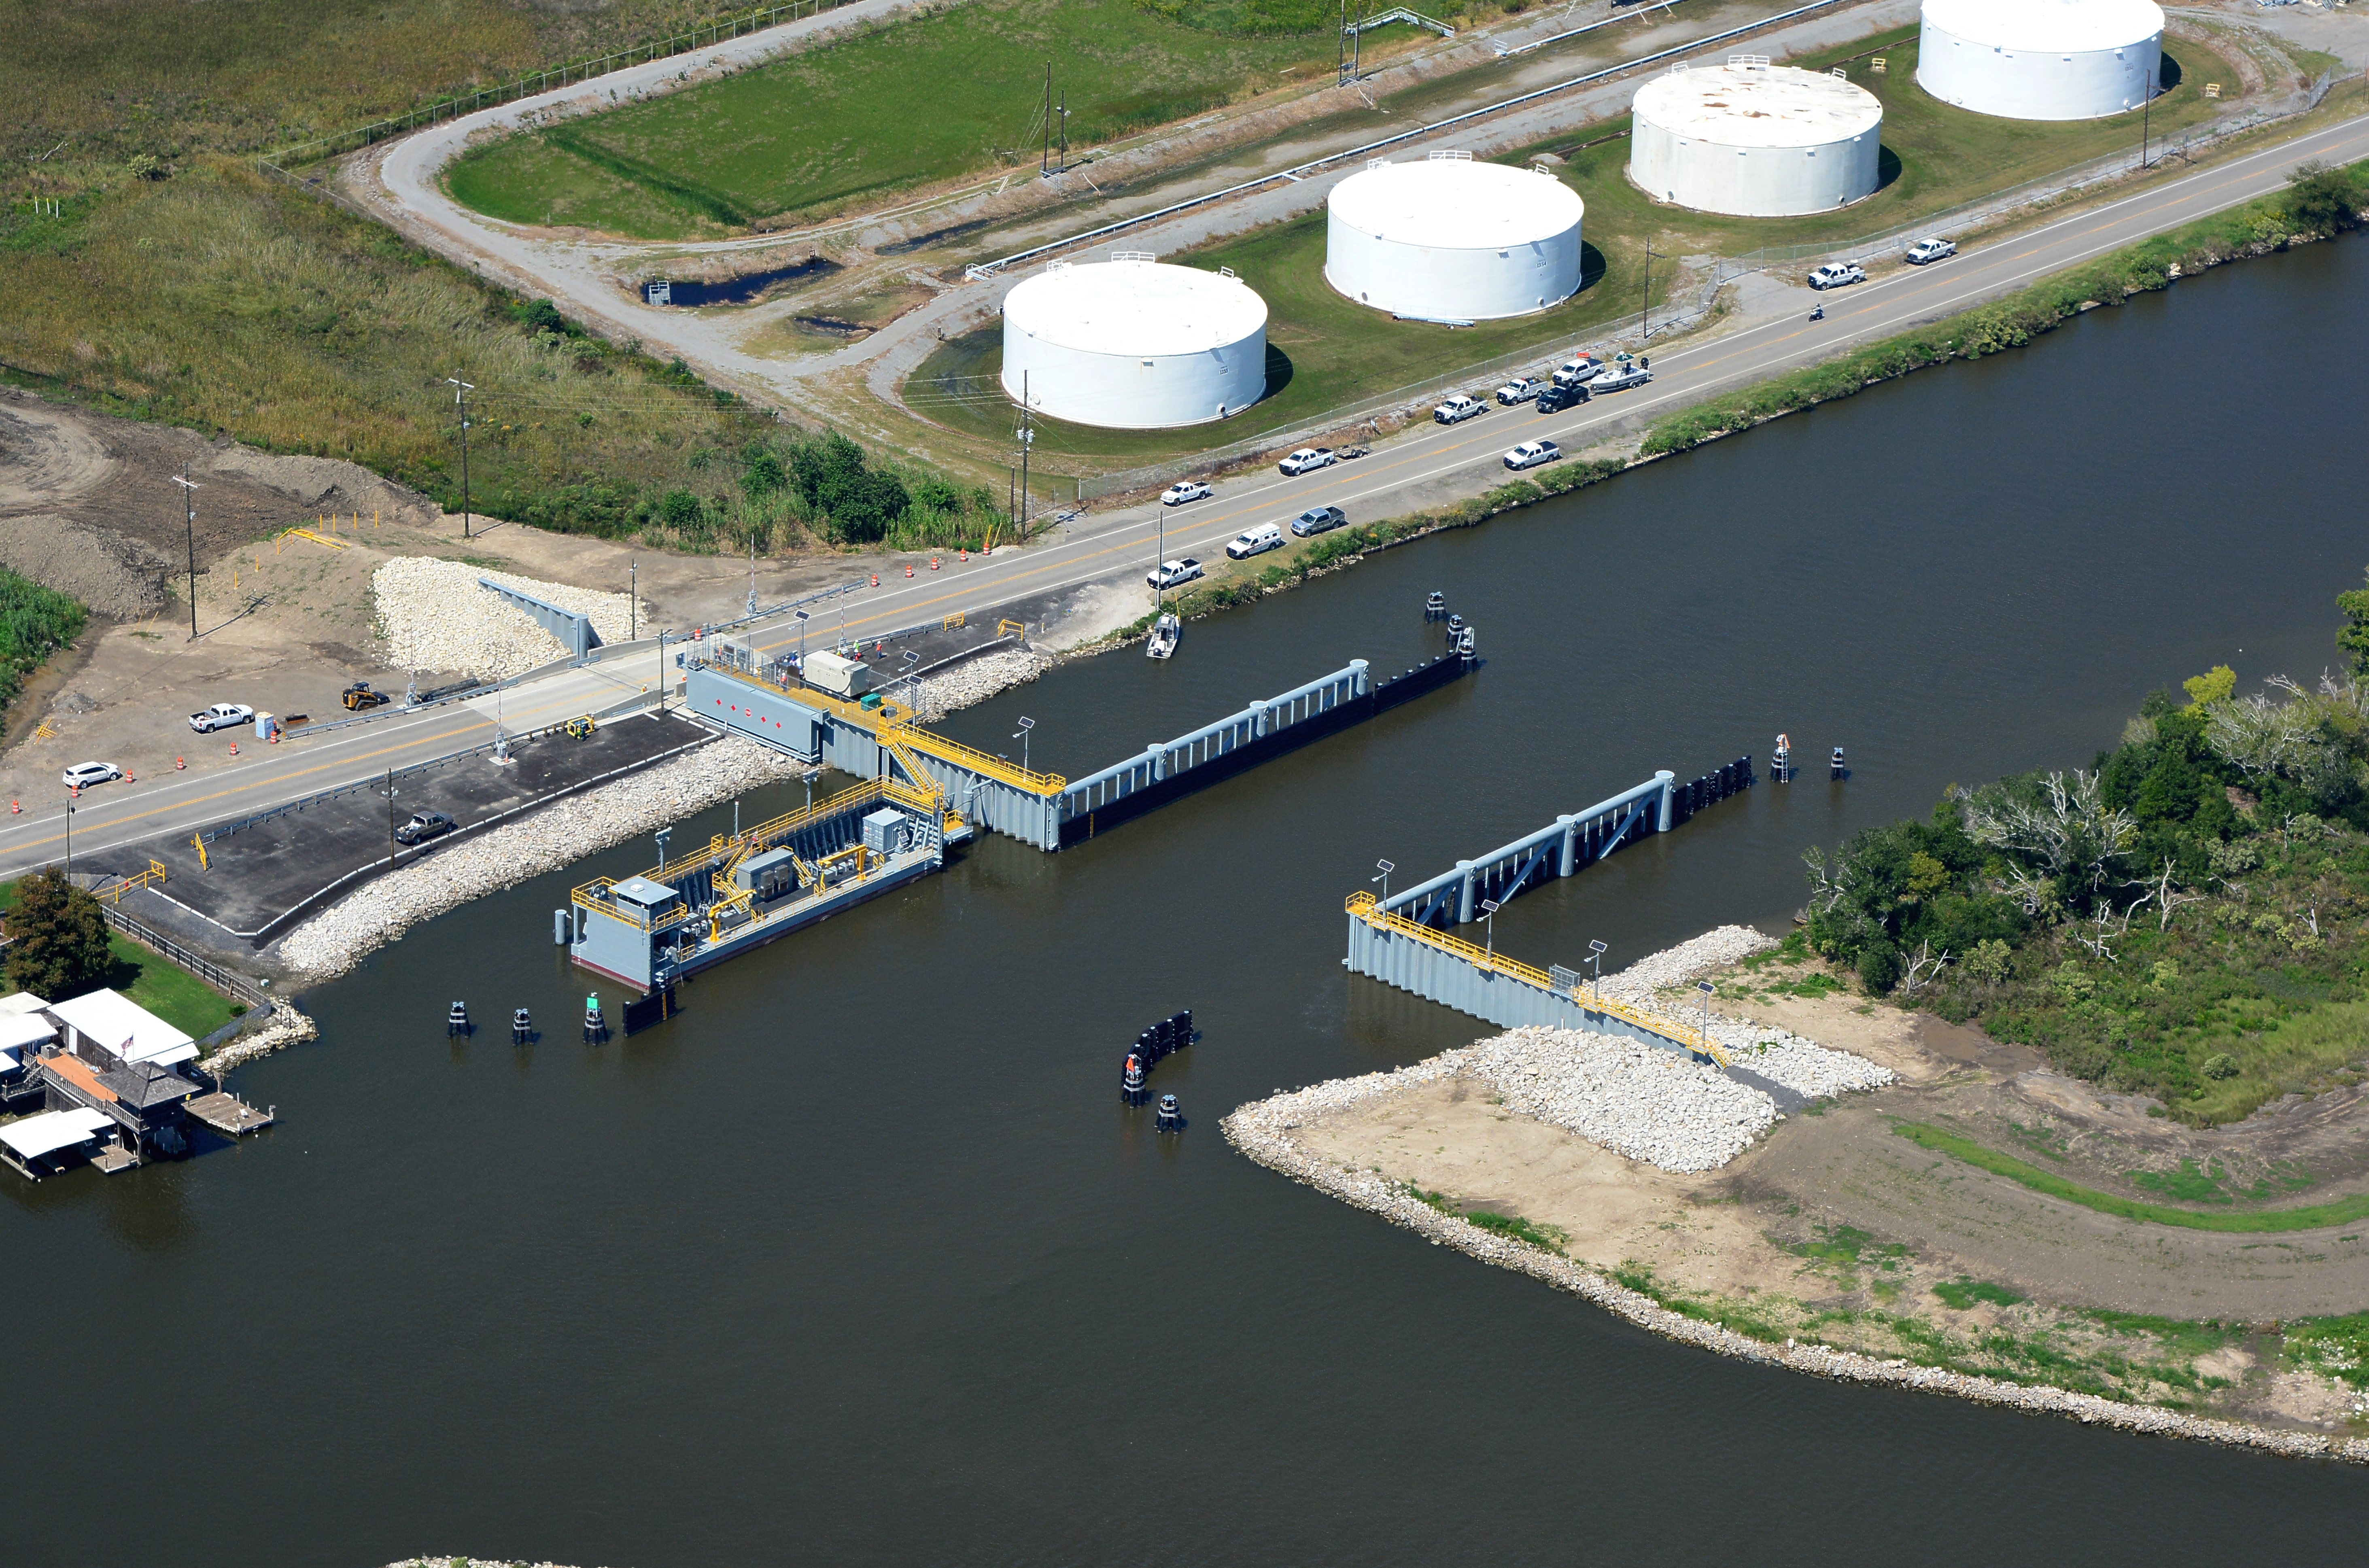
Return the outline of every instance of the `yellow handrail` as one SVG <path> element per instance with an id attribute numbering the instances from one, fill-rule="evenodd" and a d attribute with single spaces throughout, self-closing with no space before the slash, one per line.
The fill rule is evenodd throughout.
<path id="1" fill-rule="evenodd" d="M 709 665 L 710 670 L 832 714 L 889 744 L 888 730 L 895 729 L 897 740 L 924 754 L 934 756 L 1020 790 L 1044 796 L 1059 795 L 1068 785 L 1065 776 L 1027 771 L 992 755 L 937 735 L 912 723 L 911 710 L 886 698 L 872 709 L 809 686 L 792 687 L 727 665 Z"/>
<path id="2" fill-rule="evenodd" d="M 1616 1000 L 1592 995 L 1575 985 L 1565 991 L 1554 985 L 1551 975 L 1395 913 L 1381 910 L 1373 892 L 1363 890 L 1346 896 L 1345 910 L 1371 926 L 1403 935 L 1464 960 L 1483 970 L 1500 973 L 1553 993 L 1567 995 L 1585 1010 L 1605 1013 L 1729 1065 L 1724 1050 L 1709 1036 Z"/>

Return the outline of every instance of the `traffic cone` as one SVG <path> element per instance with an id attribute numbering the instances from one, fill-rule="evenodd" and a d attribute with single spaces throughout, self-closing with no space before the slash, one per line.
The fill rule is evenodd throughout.
<path id="1" fill-rule="evenodd" d="M 21 814 L 21 805 L 20 801 L 12 799 L 12 814 Z"/>
<path id="2" fill-rule="evenodd" d="M 870 586 L 874 588 L 880 586 L 880 580 L 877 574 L 872 574 L 870 578 Z"/>
<path id="3" fill-rule="evenodd" d="M 136 783 L 136 775 L 132 774 L 128 770 L 125 776 L 125 782 L 130 783 Z"/>
<path id="4" fill-rule="evenodd" d="M 236 743 L 233 742 L 230 746 L 230 755 L 235 757 L 238 753 L 238 748 Z"/>
<path id="5" fill-rule="evenodd" d="M 939 570 L 941 564 L 939 558 L 933 556 L 931 561 L 931 567 L 933 572 Z"/>
<path id="6" fill-rule="evenodd" d="M 915 575 L 914 567 L 910 563 L 905 566 L 905 576 L 909 578 L 912 578 Z"/>
<path id="7" fill-rule="evenodd" d="M 79 784 L 70 786 L 70 797 L 78 799 L 79 795 Z"/>
<path id="8" fill-rule="evenodd" d="M 962 564 L 967 564 L 967 552 L 966 547 L 960 553 L 960 560 Z"/>
<path id="9" fill-rule="evenodd" d="M 186 763 L 184 758 L 177 755 L 176 763 L 176 771 L 185 771 L 186 767 Z"/>

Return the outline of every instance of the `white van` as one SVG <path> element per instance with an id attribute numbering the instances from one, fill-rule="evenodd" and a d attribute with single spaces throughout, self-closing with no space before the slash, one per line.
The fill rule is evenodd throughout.
<path id="1" fill-rule="evenodd" d="M 1286 541 L 1280 525 L 1269 523 L 1245 530 L 1225 547 L 1228 557 L 1239 560 L 1270 550 L 1282 547 Z"/>

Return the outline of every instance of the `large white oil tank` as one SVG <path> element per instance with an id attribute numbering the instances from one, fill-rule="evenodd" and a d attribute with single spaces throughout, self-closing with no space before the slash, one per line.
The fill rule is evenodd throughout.
<path id="1" fill-rule="evenodd" d="M 1379 159 L 1335 187 L 1329 196 L 1326 280 L 1347 298 L 1405 318 L 1461 323 L 1517 315 L 1545 309 L 1578 292 L 1584 202 L 1575 192 L 1548 173 L 1473 161 L 1468 153 L 1432 153 L 1420 162 L 1393 164 Z"/>
<path id="2" fill-rule="evenodd" d="M 1698 211 L 1747 216 L 1783 216 L 1828 211 L 1865 198 L 1878 189 L 1882 103 L 1843 77 L 1771 64 L 1766 56 L 1737 55 L 1717 67 L 1677 67 L 1640 88 L 1633 98 L 1630 177 L 1654 199 Z"/>
<path id="3" fill-rule="evenodd" d="M 2068 120 L 2105 117 L 2140 107 L 2158 86 L 2164 13 L 2154 0 L 1924 0 L 1917 78 L 1924 90 L 1946 103 L 1980 113 L 2021 120 Z"/>
<path id="4" fill-rule="evenodd" d="M 1058 261 L 1014 287 L 1004 300 L 1001 384 L 1011 396 L 1052 418 L 1111 429 L 1156 429 L 1196 424 L 1227 417 L 1256 402 L 1265 391 L 1266 304 L 1229 269 L 1213 271 L 1158 263 L 1150 253 L 1114 252 L 1108 263 L 1076 265 Z"/>

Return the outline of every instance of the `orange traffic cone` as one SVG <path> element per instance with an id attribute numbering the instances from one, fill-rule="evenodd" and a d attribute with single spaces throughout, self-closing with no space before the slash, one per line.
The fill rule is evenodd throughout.
<path id="1" fill-rule="evenodd" d="M 233 742 L 229 749 L 231 756 L 235 757 L 238 753 L 238 748 L 236 743 Z"/>
<path id="2" fill-rule="evenodd" d="M 136 783 L 136 775 L 133 774 L 127 771 L 125 777 L 125 782 L 130 783 Z"/>
<path id="3" fill-rule="evenodd" d="M 877 574 L 872 574 L 870 578 L 870 586 L 876 588 L 880 585 L 880 580 Z"/>
<path id="4" fill-rule="evenodd" d="M 967 564 L 967 552 L 966 547 L 960 553 L 960 561 L 964 564 Z"/>
<path id="5" fill-rule="evenodd" d="M 184 758 L 177 755 L 176 763 L 176 771 L 185 771 L 186 765 Z"/>
<path id="6" fill-rule="evenodd" d="M 910 563 L 905 566 L 905 575 L 909 579 L 915 576 L 914 568 Z"/>
<path id="7" fill-rule="evenodd" d="M 70 797 L 78 799 L 79 795 L 79 785 L 70 785 Z"/>
<path id="8" fill-rule="evenodd" d="M 12 799 L 12 814 L 21 814 L 21 805 L 20 801 Z"/>
<path id="9" fill-rule="evenodd" d="M 933 572 L 939 570 L 941 564 L 939 558 L 933 556 L 931 561 L 931 567 Z"/>

